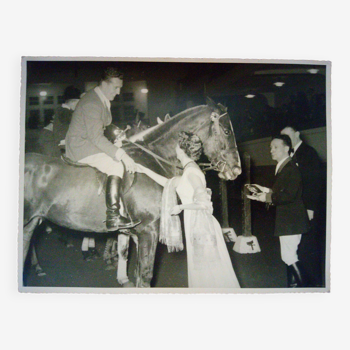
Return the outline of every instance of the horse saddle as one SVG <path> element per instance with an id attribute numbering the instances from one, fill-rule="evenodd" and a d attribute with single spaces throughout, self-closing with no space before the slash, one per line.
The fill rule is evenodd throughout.
<path id="1" fill-rule="evenodd" d="M 61 157 L 62 160 L 65 164 L 79 168 L 83 168 L 88 167 L 94 169 L 96 174 L 96 179 L 99 185 L 98 194 L 99 195 L 102 193 L 106 193 L 107 174 L 103 173 L 96 168 L 89 165 L 73 161 L 64 155 L 66 154 L 62 154 Z M 135 178 L 135 174 L 125 172 L 122 182 L 122 194 L 126 194 L 129 191 L 133 184 Z"/>

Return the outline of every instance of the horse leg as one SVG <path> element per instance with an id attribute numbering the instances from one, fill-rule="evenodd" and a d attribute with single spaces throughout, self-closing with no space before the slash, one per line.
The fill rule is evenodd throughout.
<path id="1" fill-rule="evenodd" d="M 91 261 L 93 259 L 90 257 L 89 248 L 89 237 L 84 237 L 82 243 L 81 249 L 83 257 L 83 259 L 87 261 Z"/>
<path id="2" fill-rule="evenodd" d="M 72 242 L 71 238 L 68 233 L 64 232 L 59 232 L 58 235 L 58 240 L 63 243 L 66 247 L 67 248 L 69 248 L 74 247 L 74 246 Z M 48 233 L 50 233 L 47 230 L 45 231 Z M 52 231 L 51 227 L 50 228 Z"/>
<path id="3" fill-rule="evenodd" d="M 95 238 L 91 237 L 89 237 L 88 245 L 88 249 L 91 257 L 94 259 L 96 259 L 100 257 L 100 255 L 98 251 L 97 250 L 95 242 Z"/>
<path id="4" fill-rule="evenodd" d="M 40 224 L 42 220 L 40 217 L 35 217 L 28 223 L 24 226 L 23 233 L 23 266 L 24 268 L 25 261 L 29 250 L 30 244 L 34 231 L 38 224 Z"/>
<path id="5" fill-rule="evenodd" d="M 118 236 L 118 260 L 117 279 L 118 283 L 122 285 L 124 287 L 135 287 L 134 283 L 132 283 L 129 279 L 127 275 L 127 267 L 128 255 L 129 249 L 130 235 L 120 234 Z"/>
<path id="6" fill-rule="evenodd" d="M 39 264 L 36 252 L 35 246 L 33 244 L 31 254 L 31 264 L 35 269 L 36 275 L 40 277 L 45 276 L 46 274 L 43 270 Z"/>
<path id="7" fill-rule="evenodd" d="M 159 235 L 159 219 L 157 222 L 153 222 L 144 228 L 139 236 L 139 246 L 137 256 L 136 279 L 136 287 L 150 287 L 151 280 L 153 276 L 153 272 L 155 256 Z"/>
<path id="8" fill-rule="evenodd" d="M 73 243 L 71 242 L 71 238 L 69 237 L 67 233 L 63 232 L 59 232 L 58 235 L 58 240 L 60 241 L 68 248 L 74 247 Z M 50 224 L 46 221 L 45 222 L 45 231 L 47 234 L 51 234 L 53 231 L 53 230 Z"/>
<path id="9" fill-rule="evenodd" d="M 106 261 L 107 266 L 106 269 L 107 270 L 111 270 L 116 268 L 114 264 L 113 265 L 113 260 L 116 260 L 117 263 L 117 247 L 116 249 L 117 243 L 117 239 L 115 238 L 108 238 L 106 242 L 106 243 L 103 255 L 103 260 Z"/>

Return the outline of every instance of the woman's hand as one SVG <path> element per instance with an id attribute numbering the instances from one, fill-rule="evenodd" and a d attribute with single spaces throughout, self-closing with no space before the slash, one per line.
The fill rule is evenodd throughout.
<path id="1" fill-rule="evenodd" d="M 179 215 L 177 214 L 181 213 L 182 209 L 180 206 L 181 205 L 178 205 L 174 206 L 170 212 L 170 215 Z"/>

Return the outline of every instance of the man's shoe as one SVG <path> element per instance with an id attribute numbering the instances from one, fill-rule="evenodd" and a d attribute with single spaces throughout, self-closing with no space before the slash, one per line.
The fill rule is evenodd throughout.
<path id="1" fill-rule="evenodd" d="M 298 287 L 298 284 L 296 280 L 292 271 L 292 269 L 291 267 L 287 265 L 287 274 L 288 288 L 294 288 Z"/>
<path id="2" fill-rule="evenodd" d="M 297 262 L 289 266 L 297 284 L 297 287 L 308 287 L 308 282 L 309 280 L 303 267 L 299 260 Z"/>

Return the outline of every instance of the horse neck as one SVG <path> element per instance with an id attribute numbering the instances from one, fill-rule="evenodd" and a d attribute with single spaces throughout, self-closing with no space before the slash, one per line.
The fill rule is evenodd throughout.
<path id="1" fill-rule="evenodd" d="M 160 125 L 154 130 L 145 136 L 144 140 L 147 145 L 158 154 L 164 158 L 176 164 L 177 162 L 175 149 L 176 147 L 179 132 L 184 131 L 195 133 L 204 141 L 207 130 L 206 125 L 210 123 L 210 118 L 206 117 L 209 113 L 207 106 L 198 106 L 187 110 L 175 116 L 166 122 Z"/>

